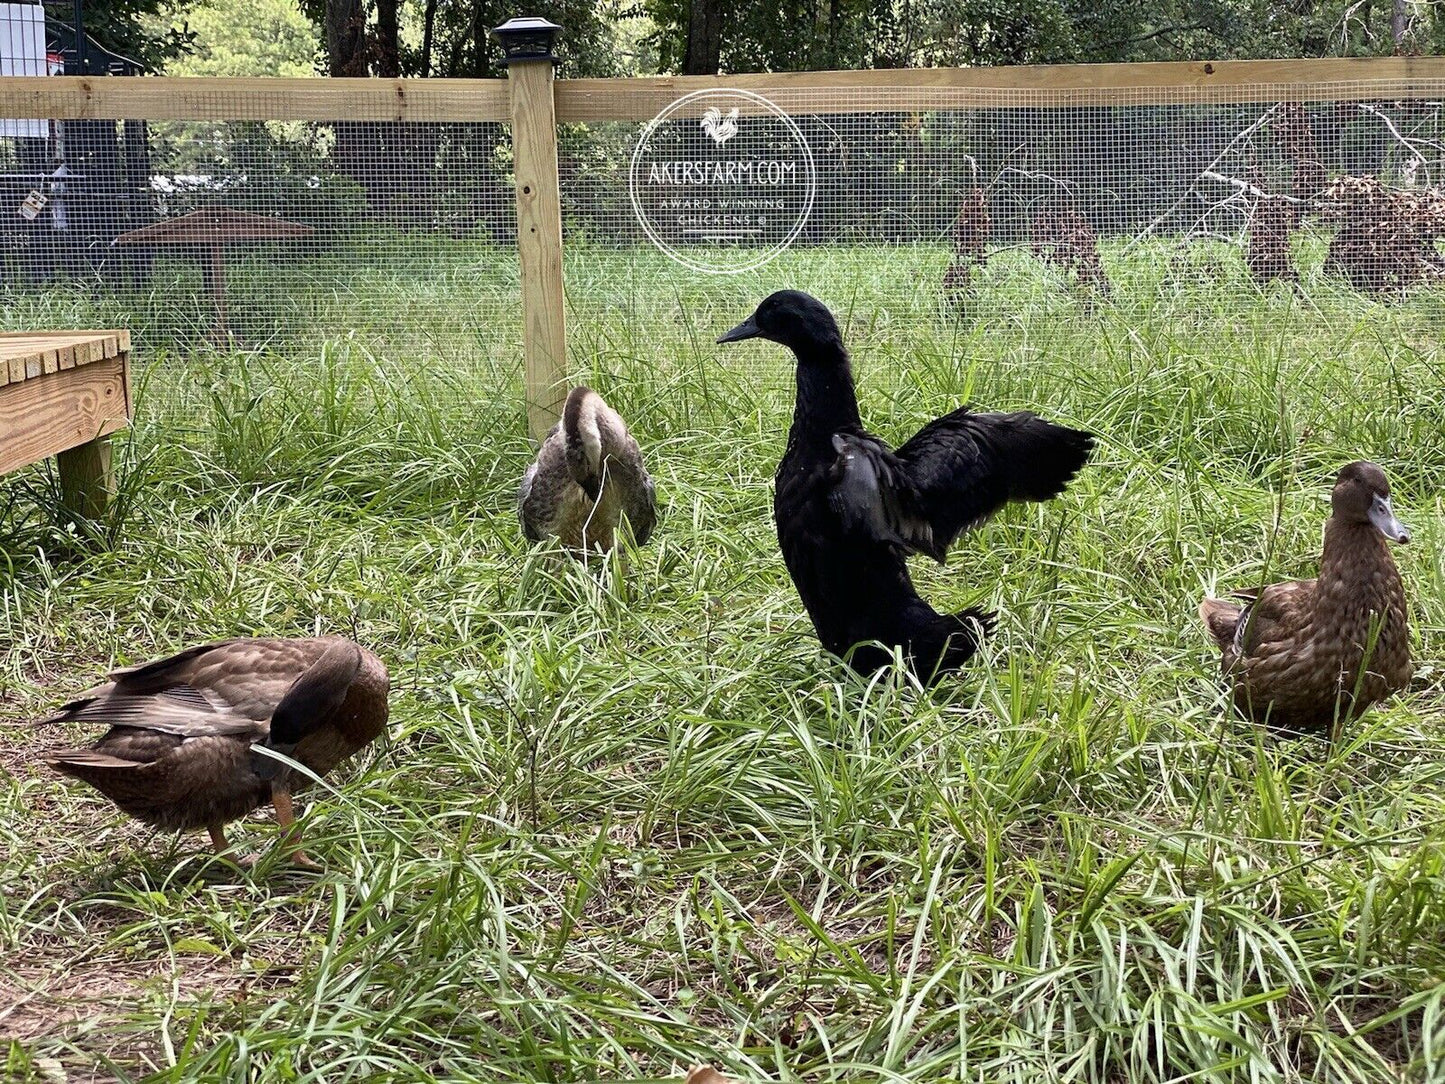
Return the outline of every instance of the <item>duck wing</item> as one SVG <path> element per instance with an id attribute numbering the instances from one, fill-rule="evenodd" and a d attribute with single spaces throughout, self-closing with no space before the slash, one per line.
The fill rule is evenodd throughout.
<path id="1" fill-rule="evenodd" d="M 235 737 L 253 740 L 265 737 L 268 724 L 212 705 L 193 689 L 187 689 L 183 695 L 173 695 L 174 689 L 154 696 L 111 695 L 106 697 L 80 699 L 63 706 L 59 713 L 47 719 L 45 723 L 80 722 L 105 724 L 113 728 L 144 730 L 171 735 L 182 739 L 201 737 Z"/>
<path id="2" fill-rule="evenodd" d="M 911 553 L 925 553 L 937 557 L 933 528 L 923 508 L 923 500 L 905 465 L 883 441 L 865 432 L 833 434 L 832 445 L 837 456 L 825 474 L 829 485 L 828 502 L 846 532 Z"/>
<path id="3" fill-rule="evenodd" d="M 1289 645 L 1298 639 L 1301 629 L 1308 625 L 1317 580 L 1300 580 L 1278 583 L 1259 589 L 1252 601 L 1245 602 L 1237 628 L 1234 644 L 1236 650 L 1246 655 L 1270 651 L 1280 644 Z"/>
<path id="4" fill-rule="evenodd" d="M 560 424 L 545 438 L 534 460 L 525 472 L 518 491 L 517 513 L 524 535 L 529 541 L 538 542 L 559 532 L 565 492 L 574 484 L 567 462 Z"/>
<path id="5" fill-rule="evenodd" d="M 832 440 L 839 457 L 834 466 L 833 505 L 847 525 L 911 552 L 927 554 L 942 563 L 949 547 L 966 530 L 980 524 L 1010 501 L 1043 501 L 1058 495 L 1086 462 L 1095 443 L 1092 434 L 1051 423 L 1030 412 L 977 414 L 964 407 L 928 424 L 894 452 L 869 434 L 838 434 Z"/>
<path id="6" fill-rule="evenodd" d="M 1032 412 L 1002 413 L 974 413 L 965 406 L 928 424 L 896 451 L 921 495 L 922 509 L 933 528 L 938 560 L 960 534 L 984 521 L 1011 501 L 1044 501 L 1059 495 L 1088 460 L 1096 441 L 1091 433 L 1048 422 Z"/>
<path id="7" fill-rule="evenodd" d="M 214 706 L 261 722 L 269 719 L 293 682 L 338 642 L 348 642 L 338 636 L 295 638 L 242 638 L 197 647 L 121 674 L 115 681 L 115 693 L 125 695 L 173 695 L 184 686 L 196 690 Z"/>
<path id="8" fill-rule="evenodd" d="M 45 723 L 72 721 L 108 722 L 113 725 L 146 726 L 188 720 L 213 726 L 242 725 L 241 720 L 267 722 L 293 681 L 325 653 L 340 637 L 236 639 L 196 646 L 159 660 L 112 671 L 110 682 L 89 691 L 64 706 Z"/>
<path id="9" fill-rule="evenodd" d="M 194 646 L 167 657 L 134 666 L 118 668 L 108 675 L 113 686 L 131 695 L 142 695 L 158 693 L 187 684 L 198 662 L 212 653 L 233 648 L 244 641 L 233 639 Z"/>

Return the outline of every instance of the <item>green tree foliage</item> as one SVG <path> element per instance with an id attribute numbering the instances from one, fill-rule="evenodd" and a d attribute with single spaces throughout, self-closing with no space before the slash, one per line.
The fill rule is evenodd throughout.
<path id="1" fill-rule="evenodd" d="M 1212 57 L 1375 55 L 1436 50 L 1445 38 L 1432 6 L 1415 0 L 1107 0 L 777 0 L 729 3 L 724 0 L 643 0 L 656 29 L 656 42 L 663 70 L 799 70 L 1159 60 Z M 716 32 L 712 64 L 695 65 L 699 41 Z"/>
<path id="2" fill-rule="evenodd" d="M 194 41 L 191 51 L 166 63 L 165 74 L 189 76 L 308 76 L 316 73 L 319 52 L 315 29 L 294 0 L 200 0 L 188 9 L 156 19 L 167 27 L 189 32 Z"/>

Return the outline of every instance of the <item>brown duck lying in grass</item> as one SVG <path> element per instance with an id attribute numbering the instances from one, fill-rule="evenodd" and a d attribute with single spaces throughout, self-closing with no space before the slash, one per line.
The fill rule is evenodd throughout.
<path id="1" fill-rule="evenodd" d="M 518 515 L 526 538 L 536 542 L 553 535 L 572 551 L 610 551 L 624 515 L 638 545 L 646 543 L 656 524 L 655 491 L 639 448 L 622 418 L 593 390 L 579 386 L 569 393 L 561 419 L 546 437 L 522 481 L 518 492 Z"/>
<path id="2" fill-rule="evenodd" d="M 1332 495 L 1332 514 L 1326 525 L 1318 579 L 1278 583 L 1256 591 L 1239 593 L 1244 605 L 1206 597 L 1199 612 L 1222 653 L 1222 670 L 1232 684 L 1235 706 L 1250 718 L 1292 731 L 1333 733 L 1338 723 L 1358 717 L 1374 703 L 1406 687 L 1412 673 L 1406 605 L 1402 583 L 1386 541 L 1409 542 L 1409 532 L 1392 513 L 1389 485 L 1382 470 L 1370 462 L 1354 462 L 1340 470 Z"/>
<path id="3" fill-rule="evenodd" d="M 328 636 L 296 639 L 239 639 L 194 647 L 167 658 L 112 673 L 110 681 L 65 706 L 49 722 L 83 721 L 109 724 L 110 728 L 92 747 L 52 753 L 47 759 L 53 769 L 92 784 L 126 813 L 156 827 L 177 830 L 207 828 L 218 853 L 228 848 L 223 826 L 271 801 L 286 835 L 291 858 L 299 865 L 314 866 L 301 849 L 290 795 L 308 785 L 309 778 L 251 746 L 282 753 L 321 777 L 381 734 L 388 718 L 388 673 L 380 658 L 345 638 Z"/>

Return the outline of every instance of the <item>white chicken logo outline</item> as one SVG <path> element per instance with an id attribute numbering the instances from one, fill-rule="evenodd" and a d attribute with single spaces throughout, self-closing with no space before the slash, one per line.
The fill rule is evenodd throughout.
<path id="1" fill-rule="evenodd" d="M 701 128 L 719 147 L 738 133 L 739 107 L 733 107 L 725 116 L 719 107 L 713 106 L 705 111 L 699 123 Z"/>

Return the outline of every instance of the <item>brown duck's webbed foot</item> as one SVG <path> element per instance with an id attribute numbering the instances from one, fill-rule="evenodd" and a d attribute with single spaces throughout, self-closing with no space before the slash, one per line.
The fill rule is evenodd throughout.
<path id="1" fill-rule="evenodd" d="M 305 869 L 318 870 L 324 868 L 305 854 L 300 845 L 300 831 L 296 821 L 290 791 L 277 788 L 273 790 L 273 803 L 277 816 L 277 820 L 283 832 L 283 847 L 287 849 L 289 858 L 292 864 Z"/>
<path id="2" fill-rule="evenodd" d="M 208 826 L 209 835 L 215 851 L 218 857 L 231 861 L 240 868 L 250 870 L 256 863 L 256 856 L 252 855 L 237 857 L 232 853 L 232 846 L 225 833 L 223 825 L 218 823 Z"/>

